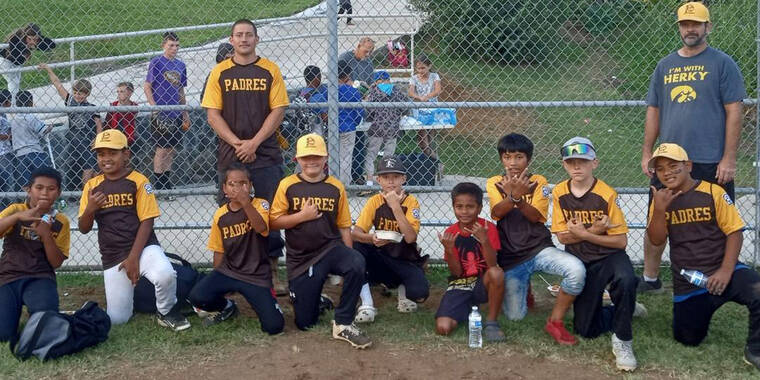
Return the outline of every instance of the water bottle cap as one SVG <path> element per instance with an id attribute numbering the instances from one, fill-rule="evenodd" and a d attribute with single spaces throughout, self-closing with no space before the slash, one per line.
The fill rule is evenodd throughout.
<path id="1" fill-rule="evenodd" d="M 474 311 L 478 310 L 478 306 L 472 306 L 472 310 Z"/>
<path id="2" fill-rule="evenodd" d="M 680 273 L 682 276 L 685 272 L 685 269 L 681 269 Z"/>

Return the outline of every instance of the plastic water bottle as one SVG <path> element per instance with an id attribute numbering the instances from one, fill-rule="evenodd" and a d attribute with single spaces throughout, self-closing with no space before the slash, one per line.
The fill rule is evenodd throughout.
<path id="1" fill-rule="evenodd" d="M 708 285 L 707 284 L 708 278 L 702 272 L 695 270 L 687 270 L 681 269 L 680 274 L 686 278 L 688 282 L 696 286 L 704 288 Z"/>
<path id="2" fill-rule="evenodd" d="M 472 310 L 469 316 L 469 348 L 482 348 L 482 318 L 478 310 L 478 306 L 472 306 Z"/>

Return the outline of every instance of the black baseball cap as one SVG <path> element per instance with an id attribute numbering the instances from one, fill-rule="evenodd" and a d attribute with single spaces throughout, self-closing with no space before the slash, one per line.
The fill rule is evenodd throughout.
<path id="1" fill-rule="evenodd" d="M 376 173 L 379 175 L 392 173 L 396 173 L 406 175 L 405 167 L 402 161 L 399 157 L 395 156 L 390 156 L 388 157 L 384 157 L 380 160 L 378 164 Z"/>

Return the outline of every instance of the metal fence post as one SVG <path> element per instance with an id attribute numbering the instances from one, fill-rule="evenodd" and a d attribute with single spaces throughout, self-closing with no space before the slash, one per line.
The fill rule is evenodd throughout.
<path id="1" fill-rule="evenodd" d="M 336 175 L 340 169 L 339 151 L 338 102 L 338 72 L 337 68 L 338 64 L 338 17 L 337 12 L 338 0 L 327 0 L 327 11 L 326 15 L 327 19 L 327 75 L 328 97 L 328 133 L 327 140 L 329 151 L 329 167 L 332 168 L 331 173 Z"/>
<path id="2" fill-rule="evenodd" d="M 70 42 L 70 50 L 69 48 L 70 62 L 76 61 L 75 60 L 75 42 L 71 41 L 73 42 Z M 70 80 L 72 84 L 75 79 L 75 65 L 71 65 L 70 68 Z"/>
<path id="3" fill-rule="evenodd" d="M 755 167 L 755 173 L 756 177 L 755 186 L 755 201 L 754 256 L 753 266 L 757 266 L 758 258 L 758 253 L 760 250 L 760 139 L 757 134 L 760 127 L 760 91 L 758 86 L 760 86 L 760 0 L 758 0 L 758 6 L 756 26 L 756 75 L 755 96 L 756 100 L 755 104 L 756 110 L 755 139 L 756 144 Z"/>

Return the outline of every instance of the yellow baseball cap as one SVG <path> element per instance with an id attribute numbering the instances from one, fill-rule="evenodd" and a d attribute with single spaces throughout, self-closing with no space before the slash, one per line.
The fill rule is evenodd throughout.
<path id="1" fill-rule="evenodd" d="M 316 156 L 327 156 L 327 150 L 325 141 L 322 136 L 315 133 L 311 133 L 302 136 L 297 140 L 296 153 L 296 158 L 313 155 Z"/>
<path id="2" fill-rule="evenodd" d="M 701 2 L 687 2 L 678 8 L 677 15 L 677 22 L 688 20 L 700 22 L 704 23 L 706 22 L 710 22 L 710 17 L 708 8 Z"/>
<path id="3" fill-rule="evenodd" d="M 119 150 L 127 148 L 128 144 L 127 137 L 120 131 L 116 129 L 107 129 L 97 134 L 92 149 L 105 148 Z"/>
<path id="4" fill-rule="evenodd" d="M 680 146 L 676 144 L 672 143 L 664 143 L 658 146 L 648 164 L 648 169 L 653 169 L 657 158 L 662 157 L 668 158 L 677 161 L 689 161 L 688 155 L 684 149 Z"/>

